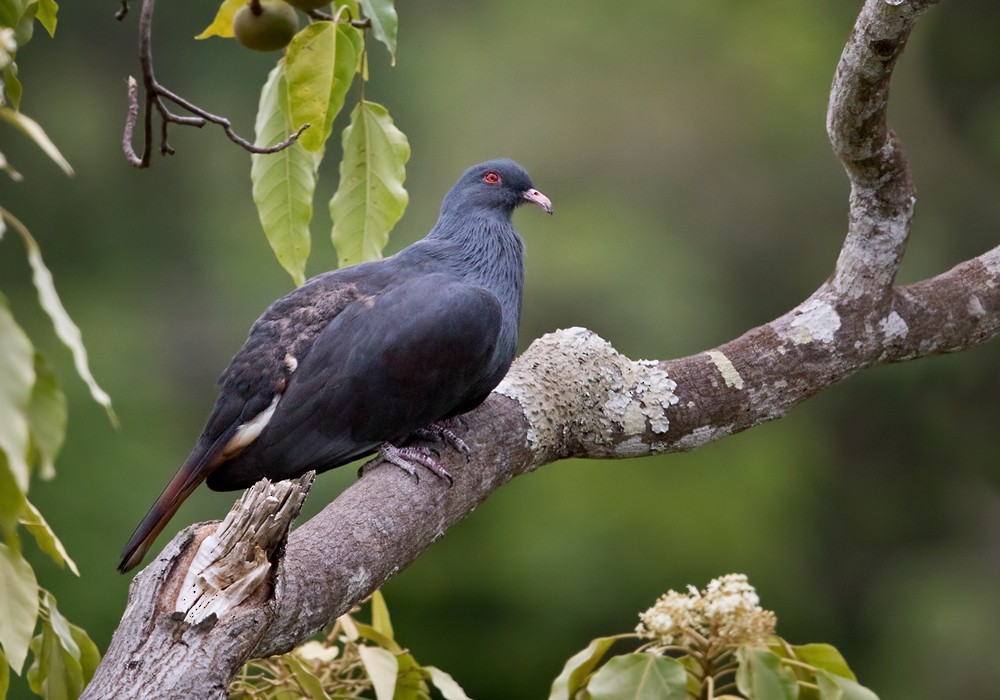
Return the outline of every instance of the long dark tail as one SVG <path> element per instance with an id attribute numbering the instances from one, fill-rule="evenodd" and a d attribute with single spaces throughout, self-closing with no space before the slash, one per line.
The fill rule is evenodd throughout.
<path id="1" fill-rule="evenodd" d="M 206 449 L 199 445 L 170 481 L 140 524 L 123 550 L 117 569 L 121 574 L 129 571 L 141 562 L 160 533 L 185 500 L 224 459 L 214 445 Z"/>

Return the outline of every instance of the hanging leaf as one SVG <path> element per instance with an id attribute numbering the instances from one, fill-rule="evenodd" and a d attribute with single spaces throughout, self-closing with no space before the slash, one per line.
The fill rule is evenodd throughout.
<path id="1" fill-rule="evenodd" d="M 39 0 L 38 5 L 38 9 L 36 17 L 46 30 L 50 36 L 54 36 L 57 23 L 57 16 L 58 6 L 55 0 Z"/>
<path id="2" fill-rule="evenodd" d="M 0 117 L 20 130 L 32 139 L 67 175 L 72 176 L 74 172 L 71 166 L 47 135 L 39 124 L 24 114 L 8 107 L 0 107 Z"/>
<path id="3" fill-rule="evenodd" d="M 305 266 L 310 250 L 309 224 L 312 217 L 312 200 L 316 184 L 316 172 L 323 152 L 309 153 L 297 142 L 289 147 L 273 154 L 252 154 L 251 159 L 252 193 L 265 234 L 280 264 L 292 277 L 297 286 L 305 280 Z M 291 123 L 287 85 L 284 75 L 284 59 L 271 72 L 262 90 L 256 123 L 256 145 L 266 147 L 281 142 L 294 132 Z"/>
<path id="4" fill-rule="evenodd" d="M 815 676 L 820 690 L 820 696 L 822 700 L 878 700 L 878 696 L 870 690 L 862 686 L 855 681 L 820 669 Z"/>
<path id="5" fill-rule="evenodd" d="M 425 666 L 424 669 L 429 675 L 431 681 L 438 689 L 445 700 L 471 700 L 464 690 L 450 674 L 434 666 Z"/>
<path id="6" fill-rule="evenodd" d="M 0 643 L 12 668 L 19 674 L 25 660 L 39 612 L 39 590 L 33 569 L 17 550 L 5 544 L 0 544 Z"/>
<path id="7" fill-rule="evenodd" d="M 405 135 L 396 128 L 386 109 L 377 103 L 363 101 L 352 111 L 351 120 L 343 135 L 343 159 L 340 166 L 340 184 L 330 203 L 330 213 L 334 223 L 331 235 L 341 267 L 364 261 L 379 259 L 388 240 L 389 232 L 402 215 L 408 201 L 408 195 L 403 185 L 410 149 Z"/>
<path id="8" fill-rule="evenodd" d="M 49 700 L 75 700 L 92 677 L 100 658 L 96 647 L 83 630 L 68 622 L 57 609 L 55 599 L 46 591 L 43 595 L 42 605 L 44 610 L 42 632 L 31 641 L 31 649 L 35 657 L 27 675 L 30 689 Z"/>
<path id="9" fill-rule="evenodd" d="M 246 0 L 223 0 L 212 23 L 199 34 L 194 37 L 199 40 L 208 38 L 212 36 L 218 36 L 222 38 L 231 38 L 234 36 L 232 27 L 233 23 L 233 17 L 237 9 L 246 3 Z"/>
<path id="10" fill-rule="evenodd" d="M 62 445 L 65 435 L 68 414 L 66 398 L 59 386 L 57 377 L 51 367 L 42 355 L 36 353 L 34 366 L 35 378 L 27 413 L 34 459 L 38 464 L 40 476 L 44 479 L 50 479 L 55 476 L 54 461 Z"/>
<path id="11" fill-rule="evenodd" d="M 324 691 L 322 680 L 313 673 L 311 669 L 293 654 L 287 654 L 282 657 L 283 662 L 287 664 L 305 696 L 311 700 L 330 700 L 330 696 Z"/>
<path id="12" fill-rule="evenodd" d="M 389 639 L 394 639 L 394 633 L 388 609 L 383 595 L 379 589 L 373 592 L 371 599 L 372 627 Z"/>
<path id="13" fill-rule="evenodd" d="M 791 670 L 781 665 L 780 658 L 769 650 L 747 646 L 743 646 L 738 649 L 736 654 L 739 665 L 735 679 L 740 692 L 754 700 L 797 700 L 799 693 L 796 677 Z"/>
<path id="14" fill-rule="evenodd" d="M 0 449 L 0 541 L 16 542 L 19 519 L 19 514 L 23 511 L 25 500 L 25 495 L 13 475 L 4 452 Z"/>
<path id="15" fill-rule="evenodd" d="M 16 322 L 7 306 L 6 298 L 0 295 L 0 417 L 0 449 L 6 457 L 6 464 L 20 492 L 27 493 L 29 485 L 29 465 L 27 459 L 30 435 L 27 412 L 35 379 L 34 368 L 34 350 L 27 336 Z"/>
<path id="16" fill-rule="evenodd" d="M 5 655 L 2 649 L 0 649 L 0 698 L 6 698 L 9 685 L 9 666 Z"/>
<path id="17" fill-rule="evenodd" d="M 357 648 L 366 671 L 372 682 L 377 700 L 392 700 L 395 690 L 399 666 L 396 656 L 392 653 L 380 647 L 362 645 Z"/>
<path id="18" fill-rule="evenodd" d="M 390 54 L 391 64 L 395 65 L 398 22 L 398 16 L 394 6 L 394 0 L 358 0 L 365 14 L 371 21 L 371 27 L 374 37 L 386 46 Z"/>
<path id="19" fill-rule="evenodd" d="M 75 563 L 68 554 L 63 545 L 40 512 L 31 502 L 25 499 L 20 521 L 34 538 L 40 550 L 49 555 L 56 564 L 61 567 L 67 567 L 79 577 L 79 571 Z"/>
<path id="20" fill-rule="evenodd" d="M 576 697 L 577 692 L 585 686 L 587 679 L 600 661 L 619 637 L 618 636 L 595 638 L 588 646 L 568 659 L 561 672 L 554 682 L 548 700 L 571 700 Z"/>
<path id="21" fill-rule="evenodd" d="M 334 120 L 343 106 L 346 94 L 358 67 L 358 58 L 363 46 L 363 39 L 360 31 L 346 24 L 331 22 L 315 22 L 296 34 L 288 46 L 284 61 L 291 116 L 291 126 L 294 131 L 306 123 L 311 125 L 298 140 L 306 150 L 315 152 L 323 148 L 332 130 Z"/>

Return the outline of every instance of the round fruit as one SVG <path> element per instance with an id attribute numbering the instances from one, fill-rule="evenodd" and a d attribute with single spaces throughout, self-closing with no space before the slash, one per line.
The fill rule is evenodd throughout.
<path id="1" fill-rule="evenodd" d="M 319 9 L 330 4 L 331 0 L 284 0 L 297 9 L 307 12 Z"/>
<path id="2" fill-rule="evenodd" d="M 235 37 L 244 47 L 259 51 L 274 51 L 286 47 L 297 31 L 299 25 L 297 13 L 289 4 L 280 0 L 260 0 L 259 7 L 255 8 L 252 2 L 239 8 L 233 15 L 233 29 Z M 254 12 L 259 8 L 259 13 Z"/>

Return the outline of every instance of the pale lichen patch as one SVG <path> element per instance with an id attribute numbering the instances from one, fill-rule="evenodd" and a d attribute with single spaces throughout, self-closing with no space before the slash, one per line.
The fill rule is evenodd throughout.
<path id="1" fill-rule="evenodd" d="M 717 350 L 706 351 L 706 354 L 719 371 L 727 387 L 741 390 L 744 385 L 744 380 L 729 358 L 723 353 Z"/>
<path id="2" fill-rule="evenodd" d="M 780 335 L 794 344 L 799 345 L 815 341 L 822 342 L 833 342 L 836 331 L 840 328 L 841 320 L 835 308 L 829 303 L 817 298 L 812 298 L 800 306 L 786 328 L 779 332 Z"/>
<path id="3" fill-rule="evenodd" d="M 978 319 L 986 315 L 986 310 L 981 300 L 978 296 L 973 294 L 969 298 L 967 305 L 967 310 L 970 315 Z"/>
<path id="4" fill-rule="evenodd" d="M 903 318 L 897 312 L 893 311 L 878 323 L 883 334 L 885 343 L 889 343 L 897 339 L 905 339 L 909 332 L 909 327 Z"/>
<path id="5" fill-rule="evenodd" d="M 694 429 L 688 434 L 682 437 L 674 443 L 673 448 L 679 451 L 689 451 L 708 443 L 725 437 L 732 434 L 733 430 L 731 426 L 727 426 L 719 427 L 710 425 L 706 425 Z"/>

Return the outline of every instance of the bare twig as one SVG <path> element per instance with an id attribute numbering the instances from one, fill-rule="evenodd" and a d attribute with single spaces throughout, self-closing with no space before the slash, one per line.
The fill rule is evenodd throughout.
<path id="1" fill-rule="evenodd" d="M 139 54 L 144 90 L 143 121 L 143 148 L 141 157 L 136 153 L 132 143 L 139 112 L 138 90 L 133 78 L 129 80 L 129 103 L 123 139 L 123 150 L 128 161 L 137 168 L 149 167 L 152 156 L 153 110 L 159 114 L 161 122 L 159 151 L 163 155 L 170 155 L 175 152 L 168 142 L 168 125 L 172 123 L 185 126 L 201 127 L 207 122 L 220 126 L 229 139 L 250 153 L 263 154 L 278 152 L 295 143 L 309 124 L 305 124 L 285 139 L 276 144 L 264 147 L 257 146 L 237 133 L 227 118 L 211 113 L 163 86 L 155 77 L 151 44 L 152 24 L 155 0 L 144 0 L 139 21 Z M 195 116 L 179 115 L 171 112 L 165 102 L 172 103 Z M 122 5 L 115 17 L 121 19 L 128 13 L 128 0 L 122 0 Z"/>

